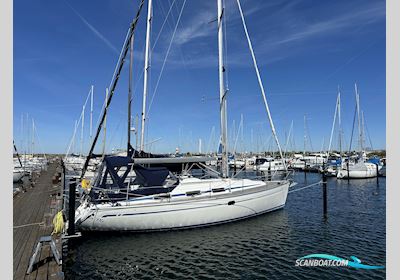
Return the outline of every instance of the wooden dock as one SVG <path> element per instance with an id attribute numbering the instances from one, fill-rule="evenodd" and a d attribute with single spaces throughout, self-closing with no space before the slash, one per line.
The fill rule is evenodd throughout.
<path id="1" fill-rule="evenodd" d="M 44 245 L 37 259 L 36 265 L 34 265 L 33 270 L 29 275 L 26 274 L 29 264 L 29 260 L 33 253 L 38 241 L 41 236 L 49 236 L 53 229 L 52 221 L 54 216 L 62 207 L 62 189 L 59 183 L 53 184 L 52 180 L 54 175 L 59 171 L 60 161 L 49 163 L 47 170 L 42 170 L 33 187 L 28 186 L 25 192 L 21 192 L 14 196 L 13 203 L 13 271 L 14 279 L 63 279 L 62 266 L 57 264 L 51 254 L 51 250 L 49 245 Z M 62 243 L 60 235 L 53 237 L 60 255 L 62 254 Z"/>

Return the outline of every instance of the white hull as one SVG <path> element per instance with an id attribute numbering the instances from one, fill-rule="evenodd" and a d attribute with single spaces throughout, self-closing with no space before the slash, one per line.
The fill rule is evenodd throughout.
<path id="1" fill-rule="evenodd" d="M 241 168 L 246 166 L 246 162 L 242 160 L 237 160 L 235 161 L 231 160 L 233 161 L 229 161 L 229 166 L 233 168 L 236 166 L 237 168 Z"/>
<path id="2" fill-rule="evenodd" d="M 130 202 L 123 201 L 118 204 L 122 206 L 100 205 L 81 205 L 76 211 L 76 224 L 82 231 L 153 231 L 179 229 L 206 226 L 229 222 L 254 216 L 281 208 L 285 206 L 290 181 L 285 181 L 281 184 L 270 181 L 268 187 L 263 181 L 237 180 L 237 182 L 248 181 L 253 182 L 253 187 L 240 188 L 238 184 L 230 183 L 232 190 L 215 194 L 211 192 L 208 194 L 191 197 L 184 195 L 174 195 L 170 198 L 158 199 L 152 197 L 146 197 Z M 203 180 L 202 184 L 218 186 L 214 184 L 216 180 L 207 182 Z"/>
<path id="3" fill-rule="evenodd" d="M 261 171 L 265 172 L 269 171 L 273 172 L 278 171 L 285 171 L 285 167 L 282 161 L 271 161 L 267 162 L 262 163 L 264 164 L 254 166 L 253 169 L 255 171 Z"/>
<path id="4" fill-rule="evenodd" d="M 372 178 L 377 177 L 377 169 L 375 164 L 369 163 L 361 163 L 354 166 L 349 166 L 349 170 L 345 169 L 340 169 L 337 174 L 337 178 L 341 179 L 348 178 L 360 179 L 365 178 Z"/>
<path id="5" fill-rule="evenodd" d="M 21 172 L 19 171 L 17 172 L 13 172 L 13 183 L 20 181 L 24 175 L 24 173 L 22 170 Z"/>
<path id="6" fill-rule="evenodd" d="M 284 166 L 273 166 L 269 167 L 269 166 L 262 165 L 255 169 L 257 170 L 265 172 L 270 171 L 272 172 L 277 171 L 285 171 L 285 170 Z"/>

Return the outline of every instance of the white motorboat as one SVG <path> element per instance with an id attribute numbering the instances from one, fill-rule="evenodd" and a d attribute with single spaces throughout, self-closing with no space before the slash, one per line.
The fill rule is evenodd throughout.
<path id="1" fill-rule="evenodd" d="M 257 160 L 256 158 L 256 163 L 253 167 L 253 170 L 256 171 L 260 171 L 264 172 L 271 171 L 273 172 L 278 171 L 285 171 L 286 169 L 283 160 L 279 159 L 269 158 L 258 158 Z"/>

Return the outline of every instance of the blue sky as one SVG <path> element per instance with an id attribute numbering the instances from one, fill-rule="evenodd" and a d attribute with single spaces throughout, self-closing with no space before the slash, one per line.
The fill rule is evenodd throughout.
<path id="1" fill-rule="evenodd" d="M 342 92 L 342 119 L 345 141 L 348 147 L 352 126 L 355 102 L 354 82 L 358 83 L 362 108 L 373 149 L 385 148 L 385 103 L 386 81 L 385 48 L 385 1 L 376 0 L 330 1 L 258 1 L 242 0 L 242 5 L 280 142 L 285 142 L 292 120 L 294 124 L 293 134 L 296 149 L 303 150 L 304 127 L 303 120 L 306 113 L 309 136 L 314 150 L 320 150 L 324 141 L 327 148 L 334 112 L 338 84 Z M 110 82 L 127 29 L 135 14 L 139 1 L 116 0 L 43 0 L 33 1 L 15 0 L 14 5 L 14 138 L 21 150 L 26 150 L 31 138 L 31 120 L 27 126 L 26 118 L 34 118 L 37 130 L 36 151 L 62 153 L 67 150 L 74 128 L 91 85 L 95 87 L 94 108 L 94 128 L 97 122 L 104 99 L 105 89 Z M 178 145 L 183 151 L 198 151 L 198 139 L 201 138 L 203 151 L 216 148 L 218 137 L 210 137 L 215 126 L 215 135 L 219 135 L 219 117 L 217 53 L 216 1 L 186 1 L 157 90 L 155 89 L 162 65 L 184 0 L 154 0 L 154 15 L 152 33 L 152 53 L 149 101 L 153 98 L 149 113 L 146 142 L 158 141 L 146 148 L 154 152 L 173 152 Z M 244 121 L 243 137 L 238 137 L 237 150 L 273 149 L 269 124 L 235 0 L 225 0 L 227 21 L 226 32 L 228 83 L 229 87 L 228 106 L 229 144 L 233 146 L 233 131 L 238 129 L 241 115 Z M 111 106 L 107 126 L 107 150 L 126 147 L 128 67 L 125 67 Z M 146 4 L 143 10 L 135 37 L 133 117 L 141 114 L 143 81 Z M 84 151 L 89 147 L 89 113 L 86 109 L 84 139 Z M 161 32 L 165 16 L 172 3 L 174 4 Z M 79 153 L 79 142 L 74 150 Z M 22 115 L 25 122 L 21 130 Z M 80 141 L 80 128 L 76 140 Z M 312 148 L 308 140 L 307 149 Z M 338 147 L 335 139 L 333 147 Z"/>

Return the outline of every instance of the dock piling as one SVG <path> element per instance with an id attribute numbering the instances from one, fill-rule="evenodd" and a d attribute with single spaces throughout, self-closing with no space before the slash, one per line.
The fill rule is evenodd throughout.
<path id="1" fill-rule="evenodd" d="M 75 233 L 75 195 L 76 185 L 77 185 L 76 181 L 72 181 L 69 185 L 69 190 L 68 209 L 68 227 L 67 234 L 70 235 L 74 235 Z"/>
<path id="2" fill-rule="evenodd" d="M 323 190 L 323 213 L 325 218 L 327 218 L 327 179 L 325 171 L 325 164 L 323 164 L 322 180 Z"/>

